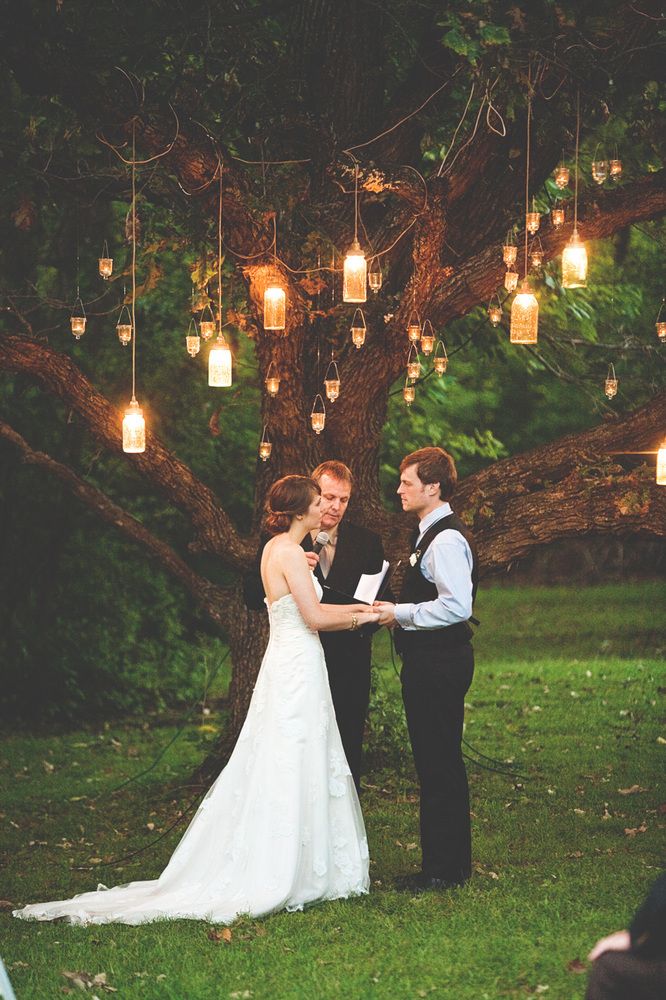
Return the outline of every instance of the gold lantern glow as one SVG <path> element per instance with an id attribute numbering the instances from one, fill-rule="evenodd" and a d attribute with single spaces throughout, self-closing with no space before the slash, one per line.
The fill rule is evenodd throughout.
<path id="1" fill-rule="evenodd" d="M 70 319 L 71 332 L 78 341 L 86 331 L 86 316 L 83 304 L 77 289 L 77 297 L 73 307 Z"/>
<path id="2" fill-rule="evenodd" d="M 435 339 L 434 331 L 431 322 L 427 318 L 422 327 L 421 340 L 421 348 L 422 352 L 425 356 L 429 356 L 432 352 L 434 347 Z"/>
<path id="3" fill-rule="evenodd" d="M 366 302 L 367 298 L 367 262 L 357 238 L 355 238 L 345 258 L 343 268 L 343 301 L 351 303 Z"/>
<path id="4" fill-rule="evenodd" d="M 311 419 L 311 425 L 316 434 L 319 435 L 325 427 L 326 415 L 325 405 L 321 394 L 317 394 L 314 400 L 312 410 L 310 415 Z"/>
<path id="5" fill-rule="evenodd" d="M 662 442 L 657 452 L 656 475 L 656 485 L 666 485 L 666 437 Z"/>
<path id="6" fill-rule="evenodd" d="M 408 320 L 407 329 L 407 335 L 410 342 L 415 343 L 421 339 L 422 332 L 420 318 L 416 310 L 412 309 Z"/>
<path id="7" fill-rule="evenodd" d="M 583 287 L 587 286 L 587 251 L 584 243 L 580 241 L 576 227 L 574 230 L 572 236 L 562 252 L 562 287 L 567 289 Z"/>
<path id="8" fill-rule="evenodd" d="M 189 355 L 193 358 L 197 356 L 200 350 L 201 339 L 198 332 L 197 327 L 196 320 L 192 317 L 186 338 L 186 348 Z"/>
<path id="9" fill-rule="evenodd" d="M 368 284 L 372 291 L 376 293 L 381 289 L 383 281 L 383 276 L 379 262 L 376 256 L 371 259 L 368 275 Z"/>
<path id="10" fill-rule="evenodd" d="M 131 315 L 128 306 L 124 304 L 121 309 L 116 326 L 116 330 L 119 341 L 124 346 L 130 343 L 132 336 L 132 326 Z"/>
<path id="11" fill-rule="evenodd" d="M 265 424 L 264 426 L 259 446 L 259 456 L 263 463 L 267 461 L 271 454 L 272 448 L 272 444 L 268 435 L 267 427 Z"/>
<path id="12" fill-rule="evenodd" d="M 218 336 L 211 349 L 209 354 L 208 377 L 208 384 L 212 387 L 230 387 L 232 384 L 232 358 L 230 349 L 220 329 Z"/>
<path id="13" fill-rule="evenodd" d="M 421 371 L 421 365 L 415 345 L 412 343 L 409 350 L 407 365 L 407 377 L 410 379 L 415 380 L 419 378 Z"/>
<path id="14" fill-rule="evenodd" d="M 272 397 L 274 397 L 278 394 L 281 380 L 276 367 L 274 361 L 271 361 L 268 368 L 265 380 L 265 385 L 267 393 Z"/>
<path id="15" fill-rule="evenodd" d="M 108 245 L 106 239 L 103 245 L 102 254 L 98 261 L 98 268 L 100 276 L 106 280 L 110 279 L 113 269 L 113 260 L 109 255 Z"/>
<path id="16" fill-rule="evenodd" d="M 528 280 L 524 279 L 518 293 L 515 297 L 511 307 L 510 328 L 510 342 L 518 344 L 532 344 L 537 342 L 538 336 L 538 317 L 539 309 L 537 299 L 532 290 Z"/>
<path id="17" fill-rule="evenodd" d="M 279 278 L 273 274 L 264 292 L 264 330 L 284 330 L 286 326 L 286 293 L 284 288 L 279 282 Z"/>
<path id="18" fill-rule="evenodd" d="M 621 159 L 615 158 L 610 160 L 609 165 L 609 171 L 611 178 L 617 180 L 621 176 L 623 169 L 623 165 Z"/>
<path id="19" fill-rule="evenodd" d="M 210 303 L 206 298 L 206 303 L 202 312 L 199 324 L 199 330 L 201 338 L 206 341 L 210 339 L 215 332 L 216 323 Z"/>
<path id="20" fill-rule="evenodd" d="M 433 358 L 433 366 L 436 373 L 440 378 L 447 370 L 448 366 L 448 358 L 444 342 L 440 339 L 438 340 Z"/>
<path id="21" fill-rule="evenodd" d="M 519 277 L 518 272 L 511 270 L 506 270 L 504 278 L 504 286 L 507 291 L 510 292 L 514 291 L 516 289 Z"/>
<path id="22" fill-rule="evenodd" d="M 327 399 L 332 402 L 336 401 L 339 397 L 341 384 L 339 372 L 337 364 L 335 360 L 331 358 L 325 377 L 324 382 Z"/>
<path id="23" fill-rule="evenodd" d="M 552 224 L 555 228 L 559 228 L 564 223 L 565 219 L 565 210 L 562 208 L 554 207 L 551 212 L 551 220 Z"/>
<path id="24" fill-rule="evenodd" d="M 666 296 L 662 301 L 656 318 L 655 325 L 656 333 L 661 343 L 666 343 L 666 321 L 662 320 L 662 315 L 666 301 Z"/>
<path id="25" fill-rule="evenodd" d="M 361 309 L 357 308 L 354 314 L 350 330 L 353 344 L 358 350 L 362 347 L 365 341 L 366 333 L 367 329 L 364 315 Z"/>
<path id="26" fill-rule="evenodd" d="M 497 293 L 490 301 L 487 310 L 488 316 L 493 326 L 496 328 L 501 321 L 503 313 L 501 304 Z"/>
<path id="27" fill-rule="evenodd" d="M 570 172 L 568 167 L 563 162 L 554 170 L 554 180 L 558 188 L 563 189 L 568 186 L 570 177 Z"/>
<path id="28" fill-rule="evenodd" d="M 404 401 L 408 407 L 414 402 L 415 398 L 415 387 L 413 383 L 411 383 L 407 377 L 403 390 L 403 397 Z"/>
<path id="29" fill-rule="evenodd" d="M 509 270 L 514 265 L 517 259 L 517 246 L 507 241 L 502 247 L 503 261 Z"/>
<path id="30" fill-rule="evenodd" d="M 124 414 L 122 425 L 122 431 L 123 451 L 126 453 L 141 453 L 145 452 L 145 421 L 141 407 L 135 397 L 133 396 L 129 405 Z"/>
<path id="31" fill-rule="evenodd" d="M 534 204 L 533 206 L 533 210 L 526 213 L 526 226 L 529 233 L 533 235 L 540 229 L 540 213 L 534 209 Z"/>
<path id="32" fill-rule="evenodd" d="M 544 258 L 544 251 L 539 238 L 537 238 L 530 251 L 529 257 L 530 265 L 533 269 L 535 271 L 539 272 L 543 266 Z"/>
<path id="33" fill-rule="evenodd" d="M 616 376 L 613 363 L 609 365 L 608 373 L 604 383 L 604 391 L 606 396 L 609 400 L 613 398 L 617 395 L 619 381 Z"/>
<path id="34" fill-rule="evenodd" d="M 602 185 L 608 176 L 608 161 L 604 159 L 600 160 L 596 160 L 592 161 L 591 168 L 592 177 L 597 184 Z"/>

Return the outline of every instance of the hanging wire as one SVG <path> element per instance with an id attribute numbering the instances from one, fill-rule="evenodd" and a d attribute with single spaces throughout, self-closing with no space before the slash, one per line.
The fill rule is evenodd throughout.
<path id="1" fill-rule="evenodd" d="M 531 59 L 528 68 L 528 87 L 527 120 L 526 155 L 525 211 L 525 231 L 524 254 L 524 278 L 527 279 L 528 271 L 528 239 L 527 216 L 529 212 L 529 185 L 530 163 L 530 137 L 531 115 L 532 92 L 531 75 Z"/>
<path id="2" fill-rule="evenodd" d="M 218 265 L 217 269 L 218 273 L 218 336 L 222 337 L 222 223 L 223 177 L 221 161 L 218 161 L 219 173 L 219 188 L 218 211 Z"/>
<path id="3" fill-rule="evenodd" d="M 132 194 L 132 267 L 131 271 L 132 277 L 132 326 L 133 330 L 132 345 L 132 400 L 135 401 L 136 377 L 136 341 L 137 337 L 135 308 L 136 292 L 136 158 L 135 145 L 136 119 L 132 121 L 132 151 L 131 172 Z"/>
<path id="4" fill-rule="evenodd" d="M 577 229 L 578 194 L 578 170 L 579 148 L 580 116 L 580 87 L 577 90 L 577 106 L 576 129 L 575 169 L 575 184 L 574 207 L 574 233 Z"/>

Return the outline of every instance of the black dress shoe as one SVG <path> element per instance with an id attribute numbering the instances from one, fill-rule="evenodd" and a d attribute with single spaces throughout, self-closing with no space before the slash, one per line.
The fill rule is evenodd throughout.
<path id="1" fill-rule="evenodd" d="M 460 888 L 465 883 L 453 881 L 423 873 L 401 876 L 396 879 L 396 888 L 401 891 L 405 891 L 416 895 L 431 891 L 446 891 L 455 888 Z"/>

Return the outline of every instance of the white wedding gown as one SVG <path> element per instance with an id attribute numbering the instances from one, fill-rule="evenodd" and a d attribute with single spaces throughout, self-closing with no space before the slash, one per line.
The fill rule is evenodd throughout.
<path id="1" fill-rule="evenodd" d="M 270 638 L 241 734 L 230 760 L 206 796 L 160 877 L 153 881 L 138 881 L 113 888 L 84 893 L 67 900 L 33 904 L 13 912 L 16 917 L 41 920 L 64 918 L 75 924 L 110 923 L 138 924 L 159 919 L 191 918 L 227 924 L 243 913 L 256 917 L 282 910 L 299 910 L 309 903 L 367 893 L 369 886 L 367 841 L 358 798 L 342 746 L 334 714 L 323 652 L 317 633 L 307 627 L 290 593 L 270 606 Z"/>

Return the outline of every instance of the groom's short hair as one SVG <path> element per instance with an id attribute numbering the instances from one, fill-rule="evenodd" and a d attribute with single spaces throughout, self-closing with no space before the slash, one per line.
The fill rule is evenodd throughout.
<path id="1" fill-rule="evenodd" d="M 400 474 L 408 467 L 417 465 L 416 474 L 423 484 L 439 483 L 441 499 L 446 500 L 452 499 L 457 483 L 457 472 L 454 461 L 450 454 L 440 447 L 427 447 L 409 454 L 402 461 L 400 465 Z"/>
<path id="2" fill-rule="evenodd" d="M 311 478 L 318 483 L 323 475 L 327 475 L 334 479 L 348 483 L 350 490 L 353 486 L 353 476 L 349 467 L 342 462 L 337 460 L 327 460 L 315 468 L 311 474 Z"/>

